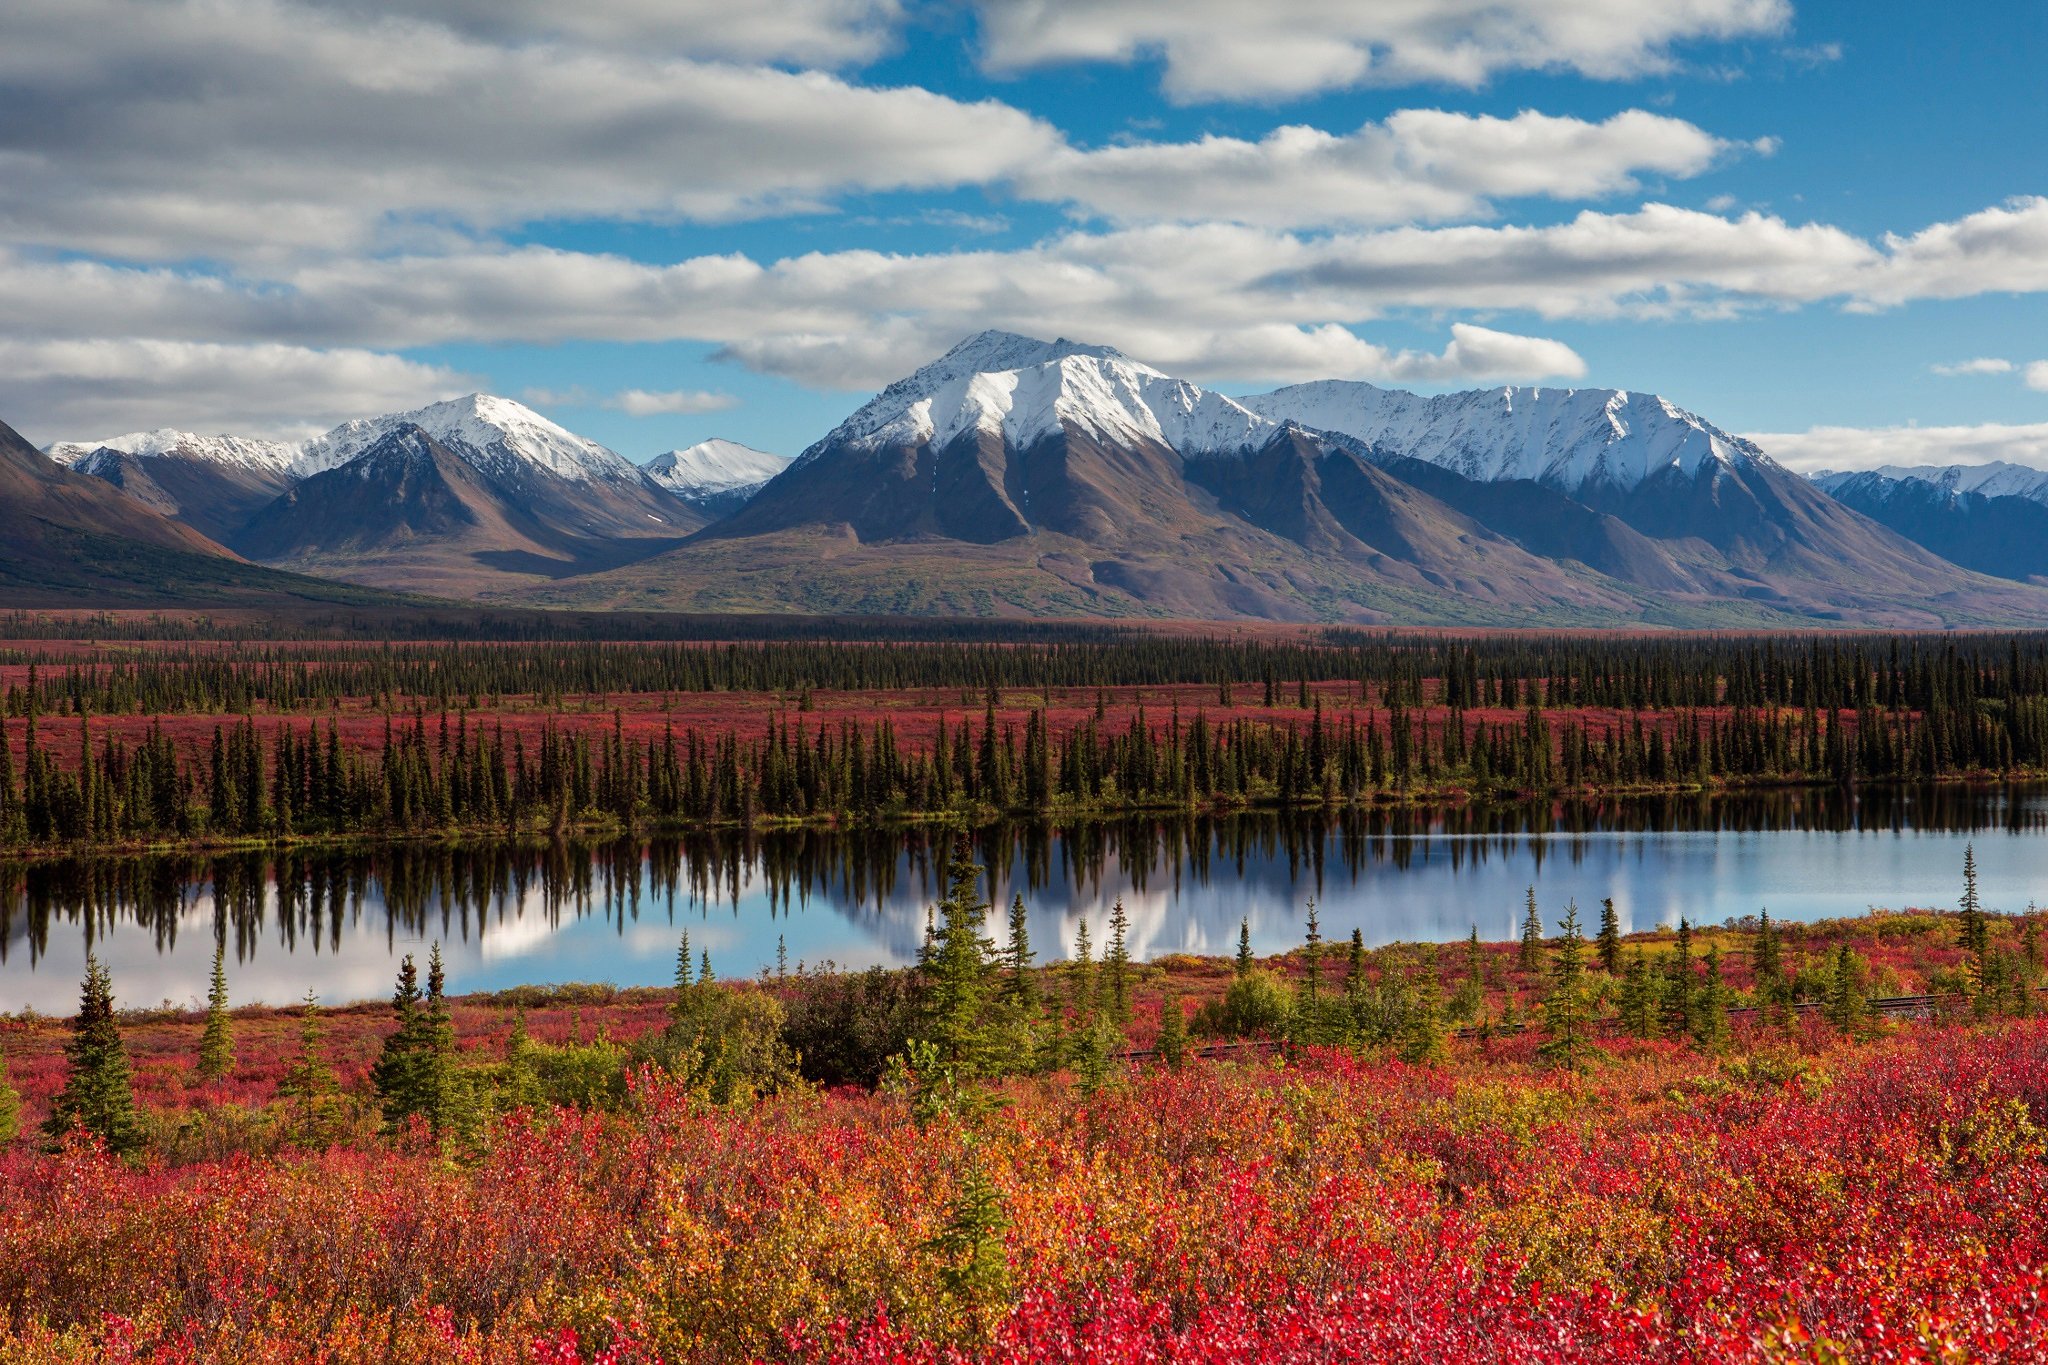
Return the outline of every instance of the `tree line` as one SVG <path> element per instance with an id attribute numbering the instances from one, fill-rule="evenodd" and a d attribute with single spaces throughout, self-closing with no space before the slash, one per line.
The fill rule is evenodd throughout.
<path id="1" fill-rule="evenodd" d="M 520 696 L 555 705 L 569 697 L 610 694 L 783 693 L 950 688 L 967 691 L 1205 684 L 1241 688 L 1270 707 L 1308 683 L 1350 683 L 1359 704 L 1662 710 L 1722 706 L 1905 710 L 2007 708 L 2048 696 L 2048 634 L 1767 637 L 1512 636 L 1451 638 L 1335 630 L 1296 640 L 1188 637 L 1078 627 L 987 638 L 727 640 L 723 643 L 542 641 L 518 646 L 475 642 L 189 643 L 104 662 L 35 647 L 0 650 L 0 661 L 28 671 L 0 695 L 6 714 L 206 713 L 330 708 L 349 698 L 400 709 L 418 699 L 440 706 Z"/>

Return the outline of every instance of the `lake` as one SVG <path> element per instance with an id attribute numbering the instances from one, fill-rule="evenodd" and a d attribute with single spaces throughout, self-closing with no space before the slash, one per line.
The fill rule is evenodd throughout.
<path id="1" fill-rule="evenodd" d="M 725 977 L 800 965 L 900 965 L 914 960 L 939 883 L 945 836 L 926 832 L 790 832 L 662 840 L 463 847 L 404 845 L 363 851 L 87 859 L 0 865 L 0 1010 L 72 1011 L 88 946 L 109 966 L 123 1006 L 202 1001 L 217 933 L 226 939 L 233 999 L 288 1004 L 312 989 L 328 1004 L 386 996 L 400 956 L 441 943 L 453 992 L 565 981 L 666 984 L 682 929 Z M 1262 815 L 996 827 L 975 834 L 981 859 L 994 869 L 995 937 L 1012 893 L 1025 895 L 1034 947 L 1044 959 L 1064 953 L 1084 916 L 1099 947 L 1113 901 L 1125 901 L 1133 956 L 1232 953 L 1243 919 L 1261 953 L 1298 944 L 1309 896 L 1331 941 L 1361 929 L 1368 943 L 1515 937 L 1530 884 L 1550 926 L 1574 899 L 1591 931 L 1602 898 L 1613 897 L 1625 927 L 1721 922 L 1767 909 L 1782 920 L 1808 920 L 1885 908 L 1955 906 L 1965 845 L 1974 843 L 1986 905 L 2011 912 L 2048 898 L 2048 789 L 1944 787 L 1849 794 L 1829 791 L 1346 814 L 1319 819 Z"/>

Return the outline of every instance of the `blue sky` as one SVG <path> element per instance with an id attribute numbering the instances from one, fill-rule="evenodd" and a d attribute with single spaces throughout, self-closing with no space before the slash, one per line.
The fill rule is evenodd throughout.
<path id="1" fill-rule="evenodd" d="M 2048 273 L 2048 107 L 2036 95 L 2048 31 L 2042 6 L 1803 5 L 1795 0 L 1463 0 L 1380 6 L 1212 0 L 753 0 L 588 0 L 571 10 L 539 0 L 15 0 L 0 49 L 0 182 L 0 416 L 40 443 L 163 425 L 284 436 L 478 387 L 516 397 L 636 459 L 716 434 L 792 454 L 882 384 L 983 325 L 1106 341 L 1161 368 L 1234 392 L 1329 375 L 1430 390 L 1517 381 L 1653 389 L 1801 465 L 2048 456 Z"/>

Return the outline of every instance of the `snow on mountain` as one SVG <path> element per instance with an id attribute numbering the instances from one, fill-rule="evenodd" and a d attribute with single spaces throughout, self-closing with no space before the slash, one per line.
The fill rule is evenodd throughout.
<path id="1" fill-rule="evenodd" d="M 694 498 L 745 491 L 760 487 L 792 463 L 789 457 L 761 451 L 729 440 L 713 438 L 687 448 L 659 454 L 642 467 L 650 479 L 681 497 Z"/>
<path id="2" fill-rule="evenodd" d="M 1732 465 L 1769 459 L 1761 450 L 1654 395 L 1602 389 L 1570 389 L 1510 386 L 1427 397 L 1352 381 L 1318 381 L 1241 399 L 1243 406 L 1267 418 L 1349 436 L 1394 454 L 1425 460 L 1479 481 L 1531 478 L 1571 493 L 1600 482 L 1627 490 L 1667 467 L 1691 475 L 1710 462 Z"/>
<path id="3" fill-rule="evenodd" d="M 1049 343 L 991 330 L 965 340 L 938 360 L 891 385 L 805 454 L 805 460 L 832 445 L 946 444 L 968 431 L 1000 433 L 1011 445 L 1024 448 L 1067 425 L 1106 440 L 1148 439 L 1178 449 L 1214 451 L 1257 445 L 1274 427 L 1231 400 L 1127 359 L 1112 348 L 1059 340 Z"/>
<path id="4" fill-rule="evenodd" d="M 2011 462 L 1995 461 L 1977 465 L 1919 466 L 1886 465 L 1863 471 L 1821 471 L 1810 476 L 1823 490 L 1833 494 L 1850 483 L 1874 475 L 1890 481 L 1915 481 L 1934 485 L 1951 494 L 1973 493 L 1988 497 L 2017 496 L 2048 505 L 2048 471 Z"/>
<path id="5" fill-rule="evenodd" d="M 166 428 L 148 432 L 139 432 L 93 441 L 61 442 L 49 446 L 44 452 L 59 463 L 94 473 L 86 462 L 96 450 L 109 449 L 140 458 L 181 458 L 239 468 L 292 475 L 303 473 L 304 449 L 299 444 L 236 437 L 229 435 L 207 436 Z"/>
<path id="6" fill-rule="evenodd" d="M 494 476 L 515 476 L 530 467 L 571 482 L 644 483 L 640 469 L 608 448 L 574 434 L 516 401 L 483 394 L 473 394 L 402 413 L 352 420 L 305 444 L 306 460 L 318 469 L 334 468 L 359 455 L 401 425 L 414 424 L 483 473 Z"/>

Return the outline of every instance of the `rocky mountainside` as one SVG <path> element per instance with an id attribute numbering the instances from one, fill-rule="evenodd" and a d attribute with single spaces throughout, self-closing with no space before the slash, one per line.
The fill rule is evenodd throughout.
<path id="1" fill-rule="evenodd" d="M 189 526 L 174 521 L 104 481 L 65 467 L 36 449 L 10 427 L 0 423 L 0 601 L 8 606 L 61 607 L 100 606 L 274 606 L 346 603 L 367 604 L 391 600 L 338 584 L 278 572 L 250 564 Z"/>
<path id="2" fill-rule="evenodd" d="M 862 406 L 733 514 L 674 551 L 628 569 L 549 589 L 547 601 L 649 601 L 701 608 L 799 603 L 810 609 L 1235 616 L 1376 621 L 1769 623 L 1819 619 L 1913 624 L 2048 618 L 2048 598 L 1960 569 L 1839 503 L 1756 448 L 1660 398 L 1605 390 L 1496 389 L 1426 398 L 1359 384 L 1315 384 L 1237 400 L 1171 377 L 1104 347 L 991 332 L 971 338 Z"/>
<path id="3" fill-rule="evenodd" d="M 1986 488 L 2025 488 L 2032 485 L 2023 475 L 2036 474 L 2041 484 L 2048 487 L 2048 475 L 2009 464 L 1998 473 L 1976 478 L 1895 477 L 1879 470 L 1826 476 L 1815 480 L 1839 502 L 1950 562 L 2004 579 L 2048 581 L 2048 503 L 2025 493 L 1989 493 Z"/>

